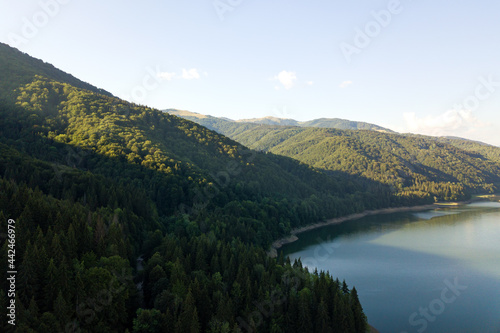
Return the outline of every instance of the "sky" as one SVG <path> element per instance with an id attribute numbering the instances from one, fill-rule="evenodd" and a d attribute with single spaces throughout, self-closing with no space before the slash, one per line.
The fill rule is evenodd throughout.
<path id="1" fill-rule="evenodd" d="M 313 0 L 309 1 L 287 0 L 149 0 L 140 2 L 127 0 L 28 0 L 22 1 L 0 0 L 0 41 L 51 64 L 85 81 L 130 101 L 161 109 L 173 108 L 234 119 L 243 119 L 270 116 L 304 121 L 319 118 L 339 118 L 372 123 L 397 131 L 439 136 L 458 136 L 500 146 L 500 2 L 492 0 L 467 1 L 395 0 Z"/>

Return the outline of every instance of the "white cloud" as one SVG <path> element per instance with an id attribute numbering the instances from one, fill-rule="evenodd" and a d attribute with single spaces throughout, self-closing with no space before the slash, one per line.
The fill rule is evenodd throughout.
<path id="1" fill-rule="evenodd" d="M 198 79 L 200 78 L 200 74 L 199 74 L 197 69 L 193 68 L 192 69 L 186 70 L 187 69 L 182 69 L 182 78 L 188 80 L 194 79 Z"/>
<path id="2" fill-rule="evenodd" d="M 284 88 L 288 90 L 292 88 L 294 84 L 297 79 L 296 73 L 283 70 L 283 71 L 273 78 L 274 80 L 278 80 L 284 87 Z"/>
<path id="3" fill-rule="evenodd" d="M 306 84 L 310 86 L 311 86 L 315 83 L 312 81 L 307 81 Z"/>
<path id="4" fill-rule="evenodd" d="M 162 72 L 158 72 L 160 73 L 157 73 L 158 78 L 164 79 L 169 81 L 176 77 L 176 73 Z"/>
<path id="5" fill-rule="evenodd" d="M 341 88 L 345 88 L 350 85 L 354 83 L 351 81 L 344 81 L 338 86 Z"/>
<path id="6" fill-rule="evenodd" d="M 474 116 L 470 110 L 449 110 L 442 114 L 435 116 L 428 116 L 420 118 L 414 113 L 404 113 L 403 115 L 406 125 L 406 131 L 422 134 L 436 136 L 463 136 L 467 137 L 473 134 L 477 134 L 478 130 L 483 129 L 489 126 L 489 124 L 484 123 Z"/>

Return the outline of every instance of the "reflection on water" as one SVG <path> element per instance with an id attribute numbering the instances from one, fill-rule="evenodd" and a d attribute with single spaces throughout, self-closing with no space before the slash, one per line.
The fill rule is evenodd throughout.
<path id="1" fill-rule="evenodd" d="M 439 209 L 441 210 L 436 209 L 436 210 L 421 212 L 417 212 L 412 214 L 415 216 L 419 219 L 425 220 L 429 220 L 436 217 L 440 216 L 444 216 L 452 214 L 458 214 L 464 211 L 462 210 L 456 209 L 450 210 L 452 209 Z"/>
<path id="2" fill-rule="evenodd" d="M 500 219 L 498 210 L 486 211 L 485 208 L 495 208 L 491 206 L 479 206 L 475 205 L 467 209 L 425 212 L 428 219 L 403 226 L 391 232 L 381 235 L 372 241 L 375 244 L 389 246 L 461 260 L 485 273 L 492 274 L 500 278 L 500 252 L 499 248 L 500 238 Z M 423 213 L 413 213 L 420 219 Z M 500 207 L 499 203 L 494 207 Z"/>
<path id="3" fill-rule="evenodd" d="M 445 208 L 421 212 L 388 214 L 368 217 L 338 225 L 330 226 L 299 235 L 300 240 L 282 248 L 293 259 L 300 257 L 305 265 L 323 270 L 329 270 L 331 274 L 356 286 L 369 321 L 382 332 L 416 332 L 423 327 L 418 310 L 432 304 L 436 306 L 446 305 L 435 319 L 427 322 L 426 332 L 500 332 L 500 202 L 479 202 L 465 206 Z M 454 282 L 466 287 L 451 305 L 442 301 L 440 295 L 448 283 Z"/>

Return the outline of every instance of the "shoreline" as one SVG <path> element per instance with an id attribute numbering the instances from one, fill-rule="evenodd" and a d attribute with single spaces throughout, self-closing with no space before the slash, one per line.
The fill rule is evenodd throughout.
<path id="1" fill-rule="evenodd" d="M 383 214 L 429 210 L 437 208 L 456 207 L 470 203 L 476 200 L 470 200 L 462 202 L 443 202 L 425 205 L 415 206 L 409 206 L 386 208 L 372 210 L 368 210 L 358 213 L 348 215 L 341 217 L 335 218 L 294 229 L 291 231 L 289 236 L 281 238 L 273 242 L 267 254 L 272 258 L 276 258 L 278 254 L 278 251 L 283 245 L 295 242 L 299 239 L 298 234 L 327 226 L 340 224 L 346 222 L 359 219 L 368 216 Z"/>

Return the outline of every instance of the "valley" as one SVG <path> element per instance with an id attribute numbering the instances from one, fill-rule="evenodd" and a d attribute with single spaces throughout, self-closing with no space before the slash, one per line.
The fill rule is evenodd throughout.
<path id="1" fill-rule="evenodd" d="M 500 183 L 500 148 L 457 139 L 403 135 L 370 124 L 326 119 L 315 122 L 282 126 L 254 121 L 247 123 L 202 116 L 191 120 L 142 105 L 131 103 L 4 44 L 0 44 L 0 220 L 16 220 L 16 245 L 19 270 L 17 289 L 19 330 L 49 332 L 67 330 L 111 332 L 133 331 L 206 332 L 272 331 L 277 332 L 340 331 L 366 332 L 368 320 L 355 288 L 328 271 L 310 270 L 298 260 L 292 261 L 281 253 L 270 259 L 267 252 L 272 243 L 296 230 L 305 230 L 322 220 L 338 221 L 375 211 L 470 199 L 472 195 L 495 193 Z M 3 243 L 0 260 L 7 261 L 7 242 Z M 0 290 L 0 304 L 7 306 L 7 295 Z M 8 329 L 6 318 L 0 319 L 0 329 Z M 271 310 L 262 311 L 263 305 L 272 304 Z M 0 233 L 8 233 L 2 223 Z M 3 291 L 8 280 L 2 280 Z"/>

